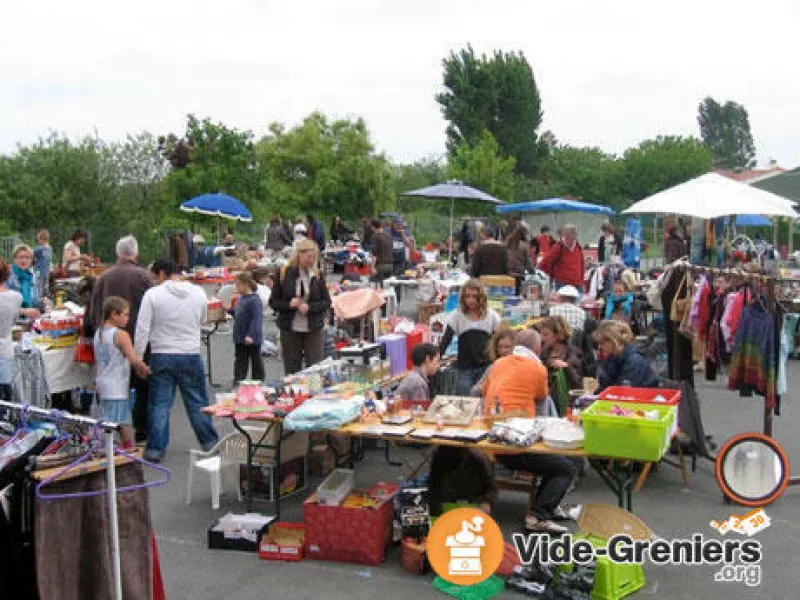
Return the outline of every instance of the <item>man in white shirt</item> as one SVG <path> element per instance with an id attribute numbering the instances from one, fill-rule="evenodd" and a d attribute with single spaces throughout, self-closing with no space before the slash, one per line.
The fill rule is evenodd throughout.
<path id="1" fill-rule="evenodd" d="M 557 291 L 557 295 L 560 301 L 559 303 L 551 303 L 548 312 L 551 317 L 559 316 L 563 317 L 573 330 L 579 330 L 583 331 L 586 319 L 586 314 L 584 310 L 577 305 L 579 295 L 579 291 L 574 286 L 568 285 L 561 288 Z"/>
<path id="2" fill-rule="evenodd" d="M 169 442 L 169 420 L 176 386 L 180 389 L 191 425 L 203 450 L 208 450 L 216 444 L 218 437 L 209 416 L 200 410 L 209 404 L 205 384 L 204 371 L 200 353 L 200 339 L 201 325 L 207 320 L 207 296 L 201 288 L 181 279 L 173 262 L 159 259 L 151 266 L 156 286 L 147 291 L 142 299 L 134 338 L 137 355 L 142 358 L 149 342 L 151 349 L 149 365 L 151 369 L 148 428 L 146 459 L 155 462 L 162 460 Z"/>

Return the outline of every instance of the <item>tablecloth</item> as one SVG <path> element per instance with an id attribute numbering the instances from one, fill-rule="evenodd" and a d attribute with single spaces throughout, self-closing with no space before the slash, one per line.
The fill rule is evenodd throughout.
<path id="1" fill-rule="evenodd" d="M 48 395 L 93 386 L 93 377 L 92 366 L 74 361 L 75 347 L 67 348 L 41 351 L 37 348 L 27 353 L 17 348 L 15 352 L 14 377 L 14 390 L 20 402 L 48 408 Z"/>

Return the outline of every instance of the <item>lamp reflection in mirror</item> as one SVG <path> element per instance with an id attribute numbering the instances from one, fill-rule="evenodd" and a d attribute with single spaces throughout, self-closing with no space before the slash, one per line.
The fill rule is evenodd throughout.
<path id="1" fill-rule="evenodd" d="M 761 507 L 770 504 L 782 494 L 788 485 L 790 470 L 788 458 L 780 445 L 774 439 L 759 433 L 750 432 L 737 435 L 726 442 L 718 452 L 715 465 L 716 479 L 726 498 L 741 505 L 751 507 Z"/>

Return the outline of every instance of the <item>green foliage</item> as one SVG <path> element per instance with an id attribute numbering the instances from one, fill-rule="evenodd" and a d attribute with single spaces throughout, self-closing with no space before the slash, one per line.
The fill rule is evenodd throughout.
<path id="1" fill-rule="evenodd" d="M 604 152 L 598 148 L 586 147 L 580 148 L 567 145 L 562 145 L 554 147 L 542 168 L 542 179 L 549 184 L 549 189 L 556 191 L 555 196 L 584 200 L 588 202 L 610 206 L 616 209 L 621 207 L 620 187 L 624 165 L 613 155 Z"/>
<path id="2" fill-rule="evenodd" d="M 700 104 L 698 108 L 698 121 L 702 139 L 712 152 L 715 166 L 723 169 L 750 168 L 755 166 L 755 147 L 750 127 L 748 114 L 743 105 L 730 101 L 720 104 L 710 97 L 706 97 Z"/>
<path id="3" fill-rule="evenodd" d="M 491 58 L 475 56 L 473 48 L 469 46 L 457 53 L 453 52 L 443 62 L 445 92 L 438 94 L 436 98 L 448 123 L 446 130 L 448 152 L 453 157 L 464 143 L 473 147 L 479 144 L 484 131 L 489 131 L 495 137 L 504 156 L 516 158 L 515 172 L 528 176 L 533 176 L 542 157 L 546 154 L 548 144 L 537 141 L 537 132 L 542 120 L 541 101 L 531 66 L 522 53 L 507 53 L 496 51 Z"/>
<path id="4" fill-rule="evenodd" d="M 713 160 L 710 150 L 701 141 L 691 137 L 669 136 L 660 136 L 654 139 L 642 142 L 638 147 L 628 149 L 623 156 L 624 170 L 624 178 L 620 187 L 623 197 L 632 200 L 637 200 L 686 181 L 709 171 L 712 167 Z"/>
<path id="5" fill-rule="evenodd" d="M 484 131 L 475 145 L 471 146 L 465 142 L 457 149 L 448 166 L 447 172 L 450 178 L 457 179 L 469 185 L 480 189 L 502 200 L 507 201 L 514 198 L 514 188 L 515 182 L 514 175 L 515 159 L 511 157 L 505 158 L 501 153 L 498 142 L 490 132 Z"/>
<path id="6" fill-rule="evenodd" d="M 270 190 L 269 208 L 271 212 L 290 217 L 309 212 L 321 217 L 338 214 L 347 220 L 391 210 L 395 208 L 395 173 L 384 155 L 375 153 L 364 119 L 329 121 L 323 114 L 313 113 L 298 126 L 287 132 L 281 124 L 271 124 L 269 134 L 255 145 L 259 172 L 263 180 L 269 182 Z"/>

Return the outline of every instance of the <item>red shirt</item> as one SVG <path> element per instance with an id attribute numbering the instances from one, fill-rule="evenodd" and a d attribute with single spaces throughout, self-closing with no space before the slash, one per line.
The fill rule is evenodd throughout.
<path id="1" fill-rule="evenodd" d="M 576 242 L 572 250 L 569 250 L 563 242 L 558 242 L 552 248 L 544 257 L 539 268 L 552 277 L 561 285 L 572 285 L 578 287 L 584 286 L 584 280 L 585 276 L 584 267 L 584 256 L 580 245 Z"/>
<path id="2" fill-rule="evenodd" d="M 546 255 L 554 244 L 554 240 L 552 236 L 548 233 L 544 233 L 537 236 L 536 237 L 538 248 L 538 253 L 542 255 L 542 256 Z"/>

